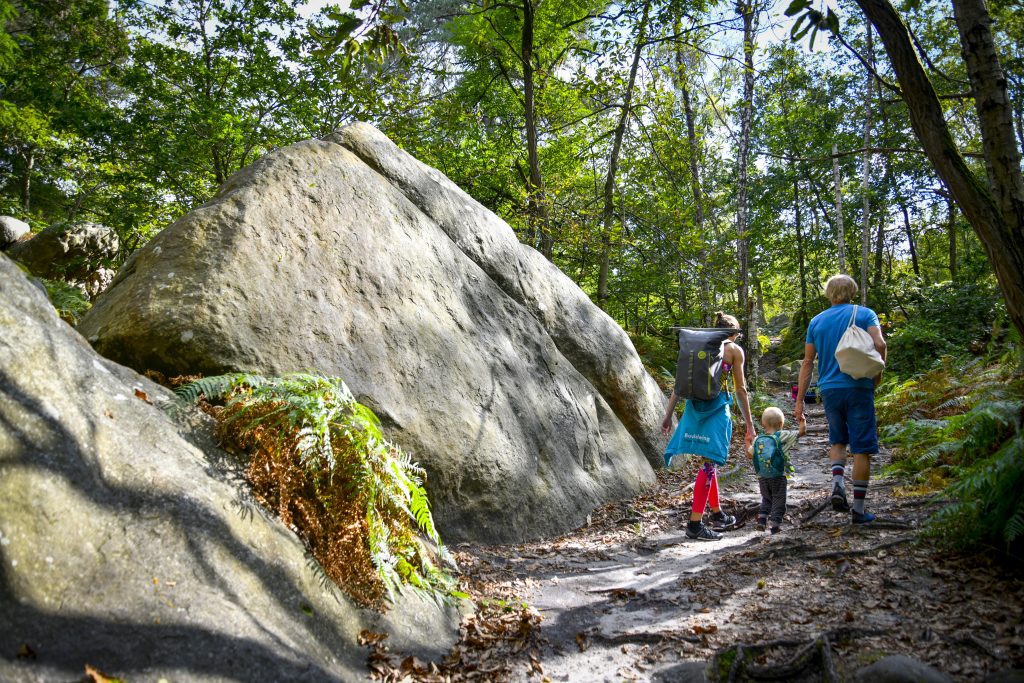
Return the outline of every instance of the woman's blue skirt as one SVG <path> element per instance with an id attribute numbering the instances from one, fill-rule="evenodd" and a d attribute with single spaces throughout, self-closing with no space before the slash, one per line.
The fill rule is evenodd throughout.
<path id="1" fill-rule="evenodd" d="M 732 393 L 723 391 L 718 396 L 708 401 L 694 400 L 686 400 L 683 414 L 672 437 L 665 450 L 664 458 L 667 468 L 675 455 L 686 454 L 698 456 L 719 465 L 724 465 L 727 460 L 732 433 L 731 405 L 733 400 Z"/>

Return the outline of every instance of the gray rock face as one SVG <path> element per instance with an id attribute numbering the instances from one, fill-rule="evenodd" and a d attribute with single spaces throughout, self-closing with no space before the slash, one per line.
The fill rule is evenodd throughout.
<path id="1" fill-rule="evenodd" d="M 8 256 L 22 263 L 36 276 L 52 279 L 62 279 L 72 284 L 81 285 L 95 278 L 95 274 L 104 262 L 116 258 L 119 246 L 119 239 L 114 231 L 100 224 L 84 222 L 69 224 L 54 224 L 29 239 L 11 246 L 7 251 Z"/>
<path id="2" fill-rule="evenodd" d="M 30 226 L 26 223 L 20 220 L 10 216 L 0 216 L 0 250 L 6 249 L 30 232 Z"/>
<path id="3" fill-rule="evenodd" d="M 537 251 L 520 243 L 510 227 L 436 170 L 429 167 L 403 151 L 370 124 L 355 123 L 329 138 L 345 146 L 396 186 L 446 233 L 459 249 L 473 260 L 505 293 L 530 311 L 542 324 L 562 354 L 597 388 L 646 454 L 653 467 L 662 467 L 665 442 L 659 431 L 665 397 L 645 369 L 624 330 L 590 300 L 574 282 Z"/>
<path id="4" fill-rule="evenodd" d="M 360 400 L 380 414 L 388 433 L 425 466 L 436 520 L 447 540 L 513 541 L 562 532 L 583 522 L 589 510 L 609 500 L 630 497 L 654 479 L 651 463 L 661 459 L 657 429 L 663 398 L 622 332 L 556 269 L 515 239 L 510 229 L 435 171 L 417 163 L 369 126 L 355 126 L 332 141 L 307 141 L 279 150 L 232 177 L 213 201 L 178 220 L 132 257 L 78 327 L 100 353 L 135 368 L 207 374 L 242 369 L 272 374 L 308 370 L 343 377 Z"/>
<path id="5" fill-rule="evenodd" d="M 0 339 L 0 680 L 79 680 L 86 664 L 128 681 L 188 680 L 347 681 L 365 678 L 367 652 L 355 642 L 361 629 L 390 632 L 397 649 L 439 655 L 454 643 L 457 614 L 417 600 L 403 601 L 385 616 L 359 610 L 337 591 L 322 587 L 296 537 L 277 521 L 264 516 L 220 462 L 196 448 L 158 407 L 169 394 L 131 371 L 100 358 L 80 336 L 58 318 L 44 296 L 10 260 L 0 254 L 0 329 L 19 331 Z M 15 658 L 24 645 L 36 658 Z"/>

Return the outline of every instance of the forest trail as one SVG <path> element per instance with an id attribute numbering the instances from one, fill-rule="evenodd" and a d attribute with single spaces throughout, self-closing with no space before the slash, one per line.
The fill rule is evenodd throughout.
<path id="1" fill-rule="evenodd" d="M 683 533 L 689 511 L 693 464 L 660 473 L 657 488 L 627 503 L 612 504 L 595 512 L 589 525 L 559 539 L 505 547 L 458 546 L 455 553 L 474 594 L 507 601 L 506 627 L 490 628 L 491 635 L 505 631 L 507 638 L 481 635 L 484 615 L 454 656 L 461 661 L 447 671 L 496 680 L 539 681 L 701 681 L 714 654 L 740 643 L 763 671 L 794 665 L 788 680 L 829 680 L 829 671 L 845 676 L 889 654 L 907 654 L 960 680 L 982 680 L 986 674 L 1024 665 L 1024 630 L 1018 617 L 1024 610 L 1024 583 L 996 566 L 979 566 L 977 560 L 937 556 L 929 546 L 912 543 L 922 522 L 942 501 L 914 494 L 894 479 L 879 476 L 890 455 L 886 450 L 874 459 L 867 507 L 881 520 L 869 528 L 851 527 L 848 513 L 833 512 L 828 504 L 827 428 L 820 404 L 808 407 L 808 432 L 791 454 L 796 471 L 789 484 L 788 509 L 782 532 L 774 536 L 754 531 L 759 491 L 738 435 L 721 483 L 723 508 L 739 517 L 737 527 L 717 542 L 691 541 Z M 519 599 L 530 607 L 515 618 L 540 620 L 538 628 L 507 628 Z M 780 394 L 790 427 L 793 402 Z"/>

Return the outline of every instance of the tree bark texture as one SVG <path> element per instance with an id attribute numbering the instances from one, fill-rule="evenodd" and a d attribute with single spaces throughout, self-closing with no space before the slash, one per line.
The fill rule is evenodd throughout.
<path id="1" fill-rule="evenodd" d="M 755 75 L 753 62 L 759 10 L 755 3 L 739 2 L 736 9 L 742 15 L 744 28 L 744 78 L 743 99 L 740 110 L 740 134 L 738 154 L 737 203 L 737 247 L 740 276 L 738 292 L 738 302 L 746 323 L 745 335 L 748 347 L 748 373 L 753 383 L 757 378 L 757 365 L 758 345 L 756 313 L 749 294 L 750 280 L 747 236 L 749 209 L 748 167 L 749 147 L 752 124 L 752 105 Z"/>
<path id="2" fill-rule="evenodd" d="M 863 146 L 865 150 L 862 162 L 862 216 L 860 289 L 861 305 L 867 305 L 869 263 L 871 236 L 870 222 L 871 214 L 870 188 L 871 154 L 869 150 L 871 146 L 872 122 L 872 103 L 875 77 L 872 72 L 868 71 L 866 80 L 865 103 L 865 113 L 863 133 Z M 874 68 L 873 33 L 870 23 L 866 23 L 866 48 L 868 63 Z"/>
<path id="3" fill-rule="evenodd" d="M 1008 313 L 1016 328 L 1024 335 L 1024 193 L 1018 153 L 1012 131 L 1005 79 L 999 64 L 990 28 L 990 19 L 983 0 L 954 0 L 954 8 L 969 77 L 979 115 L 984 154 L 989 175 L 990 188 L 971 172 L 954 142 L 934 88 L 918 58 L 908 29 L 889 0 L 855 0 L 878 31 L 898 79 L 914 131 L 932 164 L 980 239 L 993 266 L 1005 299 Z"/>

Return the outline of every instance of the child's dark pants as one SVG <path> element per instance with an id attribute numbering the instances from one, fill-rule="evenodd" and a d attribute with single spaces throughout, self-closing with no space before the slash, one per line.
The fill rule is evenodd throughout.
<path id="1" fill-rule="evenodd" d="M 769 519 L 773 528 L 780 525 L 786 510 L 787 486 L 787 477 L 774 477 L 772 478 L 759 478 L 758 481 L 762 498 L 759 510 L 759 519 Z"/>

